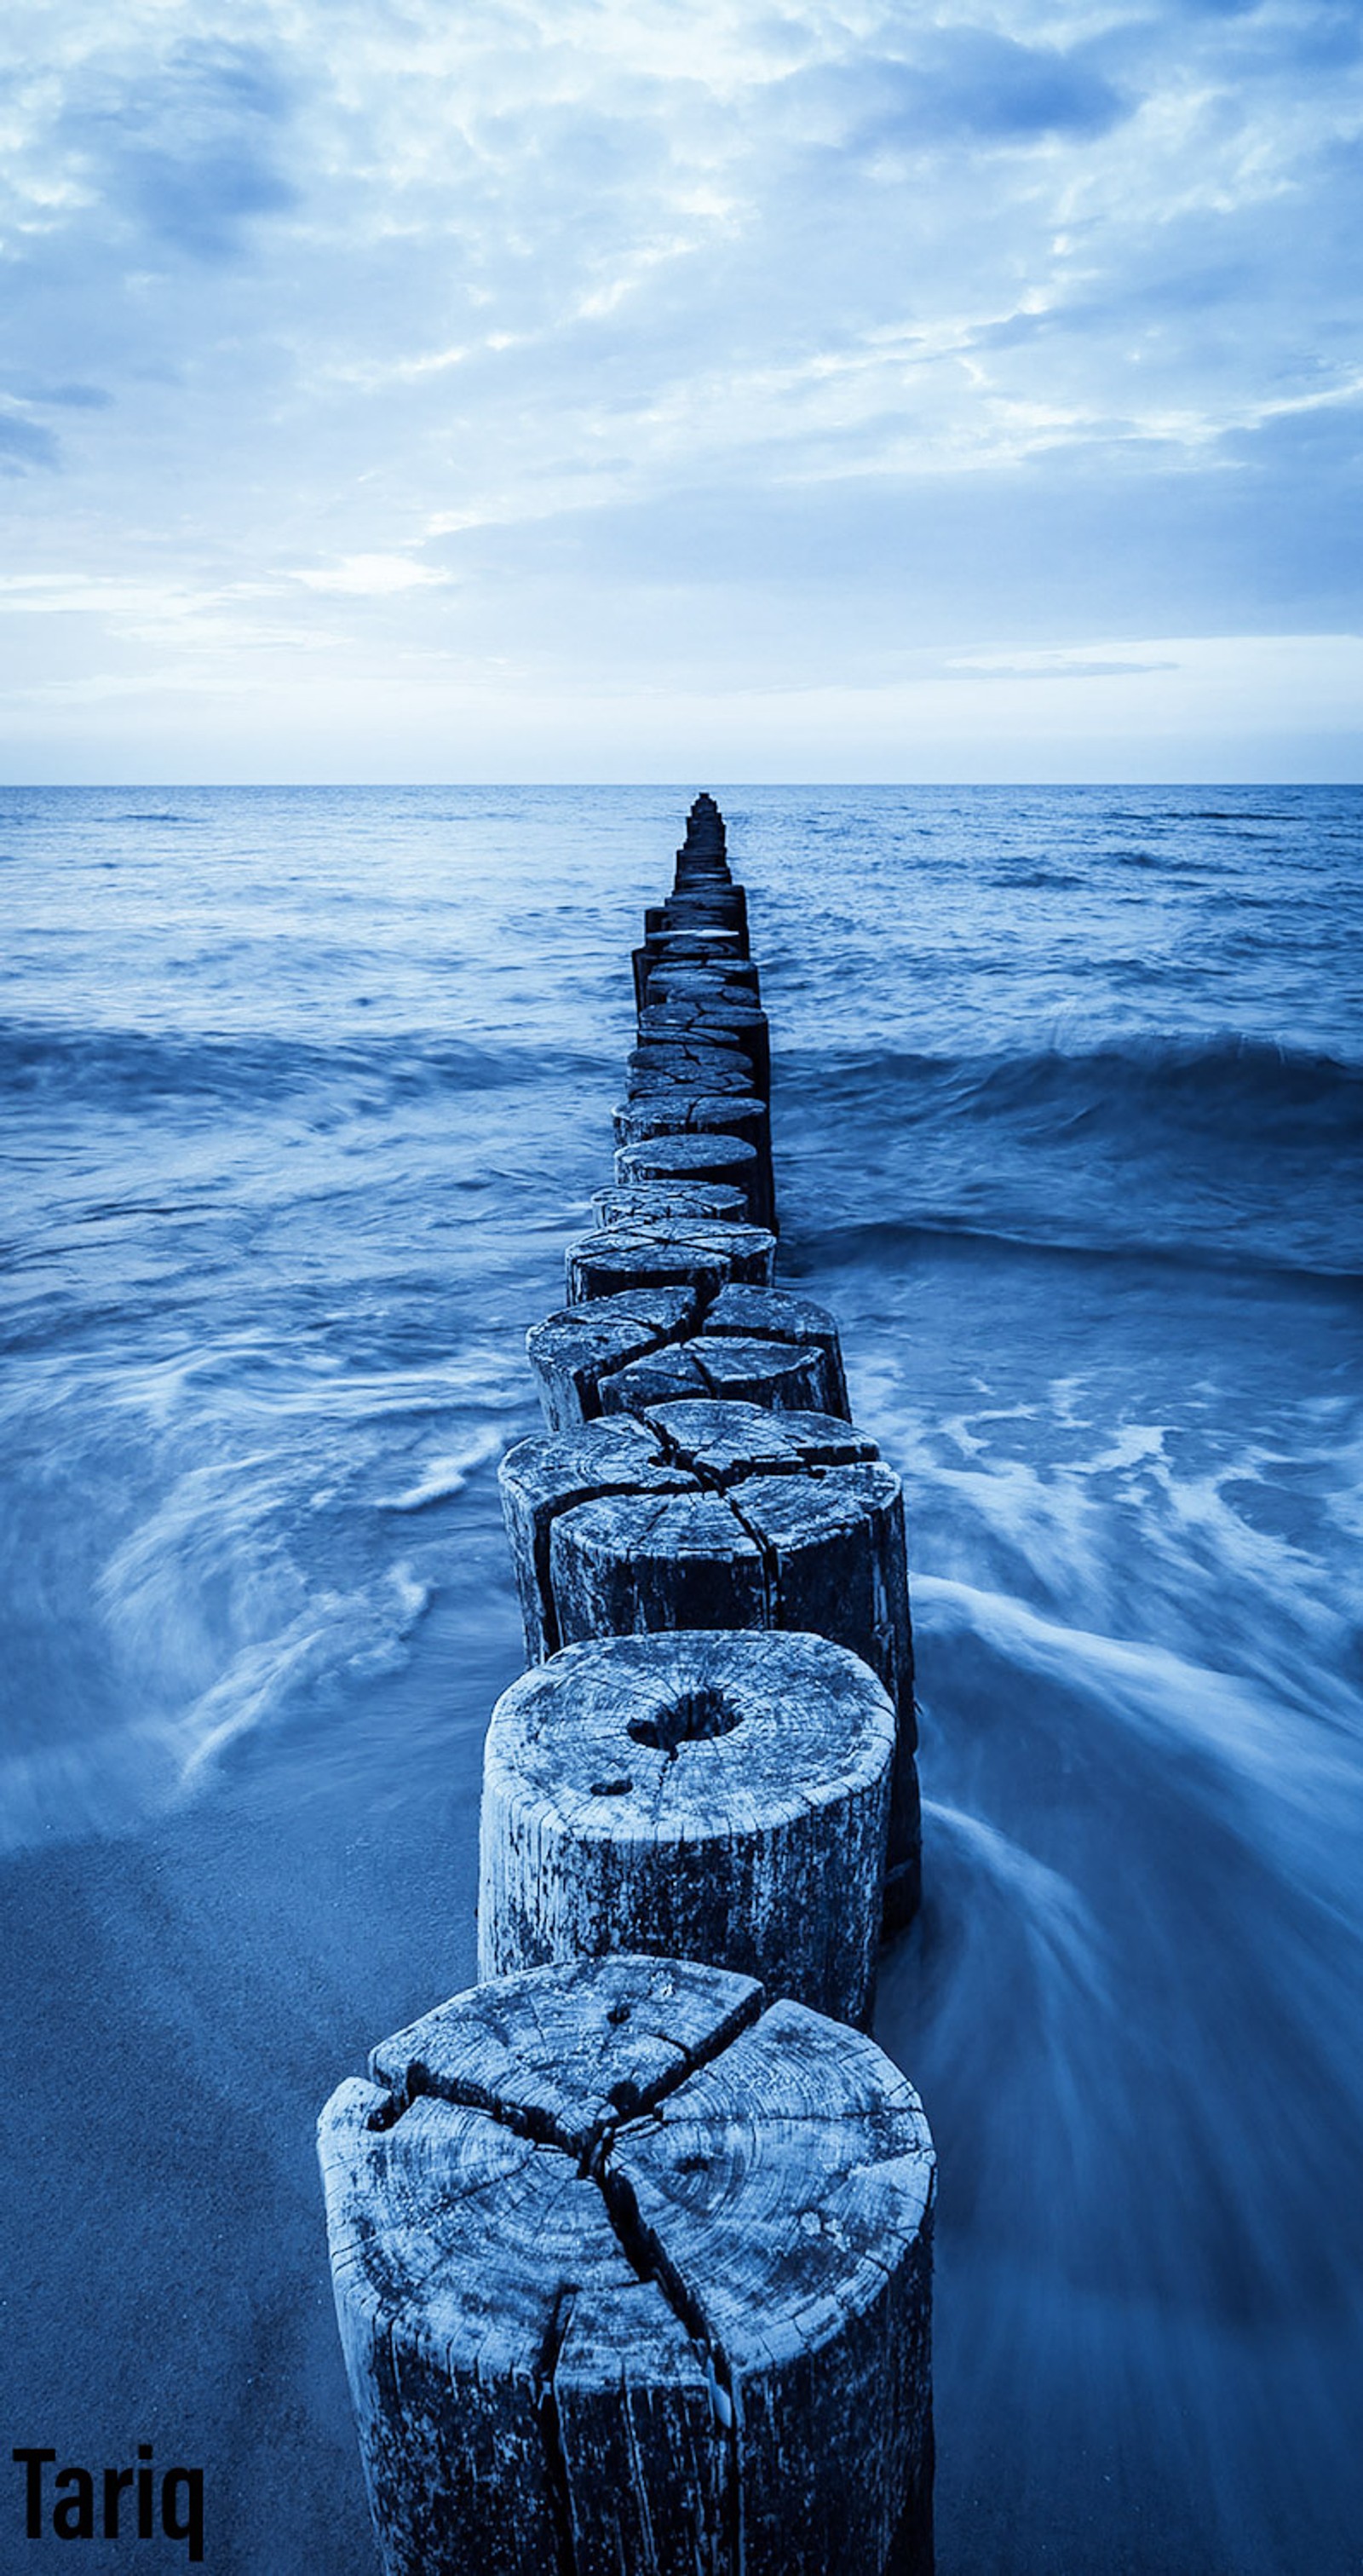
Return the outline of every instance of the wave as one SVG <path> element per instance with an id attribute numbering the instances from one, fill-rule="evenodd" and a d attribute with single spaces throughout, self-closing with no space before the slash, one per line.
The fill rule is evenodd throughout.
<path id="1" fill-rule="evenodd" d="M 837 1269 L 897 1271 L 913 1257 L 987 1259 L 992 1255 L 1074 1265 L 1141 1264 L 1262 1278 L 1282 1284 L 1319 1282 L 1326 1293 L 1363 1290 L 1363 1267 L 1313 1251 L 1293 1259 L 1290 1248 L 1247 1242 L 1195 1242 L 1174 1234 L 1162 1240 L 1140 1226 L 1128 1232 L 1065 1231 L 1062 1223 L 987 1227 L 943 1215 L 935 1222 L 925 1218 L 844 1220 L 826 1227 L 805 1222 L 783 1239 L 783 1272 L 802 1279 Z"/>
<path id="2" fill-rule="evenodd" d="M 502 1429 L 492 1425 L 452 1454 L 432 1460 L 417 1482 L 397 1495 L 380 1498 L 378 1508 L 396 1513 L 411 1513 L 425 1510 L 430 1505 L 451 1499 L 463 1491 L 472 1472 L 503 1452 L 507 1444 Z"/>
<path id="3" fill-rule="evenodd" d="M 1133 1036 L 1085 1049 L 1058 1046 L 1007 1054 L 986 1051 L 934 1056 L 892 1052 L 836 1059 L 803 1058 L 822 1093 L 841 1109 L 862 1100 L 882 1115 L 889 1095 L 900 1117 L 938 1118 L 944 1107 L 980 1119 L 1027 1117 L 1057 1129 L 1129 1127 L 1143 1117 L 1199 1130 L 1322 1143 L 1327 1132 L 1363 1143 L 1363 1065 L 1307 1049 L 1228 1032 L 1201 1037 Z"/>
<path id="4" fill-rule="evenodd" d="M 837 1261 L 888 1258 L 926 1236 L 1084 1256 L 1120 1256 L 1353 1282 L 1363 1271 L 1363 1066 L 1322 1053 L 1224 1033 L 1206 1038 L 1133 1037 L 1090 1047 L 930 1056 L 900 1053 L 794 1060 L 782 1096 L 786 1131 L 815 1181 L 807 1206 L 819 1247 Z M 864 1185 L 849 1204 L 848 1136 L 866 1139 L 861 1179 L 876 1181 L 869 1205 Z M 802 1259 L 814 1259 L 814 1240 L 799 1226 Z"/>
<path id="5" fill-rule="evenodd" d="M 1287 824 L 1299 819 L 1294 814 L 1277 811 L 1265 811 L 1249 809 L 1208 808 L 1191 810 L 1188 820 L 1226 822 L 1238 825 L 1244 823 L 1262 823 Z"/>
<path id="6" fill-rule="evenodd" d="M 1239 1829 L 1261 1854 L 1284 1854 L 1303 1889 L 1310 1854 L 1318 1870 L 1324 1857 L 1316 1848 L 1320 1820 L 1331 1817 L 1351 1847 L 1358 1809 L 1359 1767 L 1356 1688 L 1321 1667 L 1304 1695 L 1266 1668 L 1242 1670 L 1217 1662 L 1215 1641 L 1209 1638 L 1207 1657 L 1195 1657 L 1147 1637 L 1114 1635 L 1069 1622 L 1020 1599 L 954 1578 L 918 1574 L 914 1581 L 914 1628 L 923 1641 L 970 1635 L 1010 1672 L 1031 1674 L 1052 1696 L 1052 1706 L 1099 1712 L 1095 1721 L 1140 1740 L 1159 1762 L 1179 1761 L 1179 1799 L 1215 1814 L 1221 1830 Z M 1324 1875 L 1332 1905 L 1344 1907 L 1363 1936 L 1356 1870 L 1337 1853 Z"/>
<path id="7" fill-rule="evenodd" d="M 344 1096 L 367 1090 L 387 1100 L 532 1086 L 547 1078 L 602 1073 L 599 1060 L 558 1052 L 548 1066 L 543 1046 L 496 1046 L 402 1034 L 361 1043 L 345 1040 L 329 1045 L 262 1034 L 146 1032 L 124 1028 L 85 1031 L 14 1025 L 0 1029 L 0 1094 L 127 1113 L 158 1101 L 213 1099 L 251 1105 L 323 1090 Z"/>

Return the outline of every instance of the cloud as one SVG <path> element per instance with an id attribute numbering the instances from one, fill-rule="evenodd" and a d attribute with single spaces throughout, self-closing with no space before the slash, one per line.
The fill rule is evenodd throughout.
<path id="1" fill-rule="evenodd" d="M 357 554 L 328 569 L 298 571 L 294 577 L 314 591 L 373 597 L 393 596 L 418 588 L 444 585 L 450 577 L 446 572 L 419 565 L 404 557 L 381 554 Z"/>
<path id="2" fill-rule="evenodd" d="M 1101 135 L 1134 112 L 1135 104 L 1077 52 L 1024 42 L 980 26 L 967 24 L 926 30 L 907 52 L 861 63 L 834 76 L 854 116 L 854 140 L 862 149 L 902 144 L 939 149 L 967 139 L 993 143 L 1026 143 L 1064 134 L 1087 138 Z"/>
<path id="3" fill-rule="evenodd" d="M 260 154 L 248 148 L 226 146 L 191 156 L 148 150 L 127 150 L 119 174 L 124 201 L 134 207 L 150 230 L 164 243 L 189 256 L 210 263 L 240 255 L 244 247 L 244 228 L 249 217 L 282 211 L 295 203 L 295 191 Z"/>
<path id="4" fill-rule="evenodd" d="M 1356 13 L 1325 0 L 1063 0 L 953 0 L 912 12 L 898 0 L 688 0 L 489 0 L 475 12 L 427 0 L 237 0 L 230 21 L 206 0 L 60 0 L 13 0 L 0 35 L 12 48 L 0 206 L 6 250 L 8 409 L 0 405 L 0 471 L 29 475 L 4 554 L 11 576 L 91 585 L 91 597 L 211 601 L 213 667 L 237 722 L 274 648 L 253 601 L 266 594 L 362 701 L 374 653 L 420 706 L 437 706 L 451 669 L 615 689 L 724 673 L 726 688 L 869 686 L 909 652 L 1070 651 L 1072 638 L 1347 627 L 1360 613 L 1358 295 L 1352 264 L 1362 119 Z M 109 610 L 86 620 L 150 673 L 165 616 Z M 1089 699 L 1149 695 L 1166 680 L 1094 669 Z M 75 655 L 74 622 L 47 616 L 26 635 Z"/>
<path id="5" fill-rule="evenodd" d="M 114 398 L 108 391 L 100 387 L 79 382 L 71 382 L 57 385 L 28 385 L 23 390 L 23 399 L 34 406 L 93 410 L 109 408 Z"/>
<path id="6" fill-rule="evenodd" d="M 33 421 L 18 413 L 0 411 L 0 474 L 26 474 L 34 468 L 55 470 L 60 462 L 59 445 L 51 431 L 44 425 Z"/>
<path id="7" fill-rule="evenodd" d="M 96 66 L 90 81 L 80 85 L 59 124 L 62 139 L 100 198 L 164 247 L 211 266 L 244 255 L 250 219 L 286 210 L 296 204 L 297 190 L 278 164 L 276 129 L 289 122 L 291 90 L 264 48 L 199 39 L 181 43 L 142 75 Z"/>
<path id="8" fill-rule="evenodd" d="M 1129 677 L 1178 670 L 1182 664 L 1172 659 L 1088 659 L 1067 652 L 999 660 L 977 655 L 948 661 L 946 669 L 966 676 L 990 679 L 1064 681 Z"/>

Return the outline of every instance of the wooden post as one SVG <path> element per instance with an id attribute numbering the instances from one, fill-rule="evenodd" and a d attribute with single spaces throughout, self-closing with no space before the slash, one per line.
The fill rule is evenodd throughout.
<path id="1" fill-rule="evenodd" d="M 657 1406 L 646 1420 L 617 1414 L 584 1424 L 573 1432 L 533 1435 L 512 1446 L 497 1469 L 504 1521 L 520 1594 L 528 1661 L 541 1661 L 560 1644 L 550 1579 L 550 1535 L 555 1517 L 577 1505 L 613 1494 L 660 1495 L 722 1489 L 742 1477 L 795 1474 L 807 1469 L 875 1460 L 875 1441 L 843 1421 L 814 1414 L 773 1414 L 746 1402 L 683 1401 Z"/>
<path id="2" fill-rule="evenodd" d="M 702 1484 L 722 1489 L 741 1478 L 763 1474 L 788 1475 L 834 1466 L 875 1461 L 880 1454 L 873 1437 L 842 1419 L 815 1413 L 773 1413 L 749 1401 L 668 1401 L 649 1408 L 646 1424 L 660 1444 L 661 1454 L 679 1468 L 689 1469 Z"/>
<path id="3" fill-rule="evenodd" d="M 685 1133 L 734 1135 L 748 1140 L 762 1158 L 768 1151 L 768 1114 L 766 1105 L 752 1090 L 708 1092 L 702 1076 L 627 1100 L 614 1110 L 616 1142 L 624 1146 Z"/>
<path id="4" fill-rule="evenodd" d="M 674 1220 L 717 1219 L 725 1223 L 746 1222 L 746 1193 L 734 1185 L 675 1182 L 612 1187 L 594 1193 L 592 1203 L 600 1229 L 622 1224 L 650 1226 Z"/>
<path id="5" fill-rule="evenodd" d="M 546 1422 L 563 1430 L 612 1411 L 634 1414 L 675 1396 L 712 1396 L 774 1406 L 782 1411 L 848 1415 L 848 1391 L 835 1321 L 811 1300 L 773 1288 L 749 1288 L 741 1283 L 722 1288 L 707 1307 L 696 1288 L 637 1288 L 563 1307 L 525 1335 Z"/>
<path id="6" fill-rule="evenodd" d="M 626 1061 L 630 1077 L 639 1071 L 690 1070 L 698 1058 L 702 1069 L 728 1070 L 752 1080 L 752 1068 L 746 1050 L 726 1028 L 709 1022 L 667 1023 L 640 1031 Z"/>
<path id="7" fill-rule="evenodd" d="M 734 934 L 740 939 L 740 953 L 746 955 L 748 934 L 745 889 L 728 881 L 698 882 L 674 888 L 661 905 L 647 908 L 644 918 L 646 944 L 659 935 L 678 930 L 717 928 Z"/>
<path id="8" fill-rule="evenodd" d="M 650 958 L 665 962 L 716 964 L 724 967 L 748 963 L 746 934 L 734 928 L 713 924 L 688 926 L 679 924 L 648 933 L 643 944 L 645 954 Z"/>
<path id="9" fill-rule="evenodd" d="M 627 1062 L 627 1082 L 631 1095 L 669 1080 L 683 1080 L 702 1090 L 755 1087 L 751 1061 L 742 1048 L 723 1037 L 685 1031 L 666 1039 L 643 1039 L 631 1050 Z"/>
<path id="10" fill-rule="evenodd" d="M 750 1009 L 761 1006 L 759 973 L 755 961 L 732 958 L 721 961 L 658 956 L 645 949 L 634 951 L 635 1005 L 640 1014 L 653 1005 L 676 997 L 702 1003 L 711 1008 L 734 1006 Z"/>
<path id="11" fill-rule="evenodd" d="M 760 1224 L 764 1179 L 762 1160 L 755 1146 L 743 1137 L 726 1133 L 656 1137 L 619 1148 L 614 1157 L 616 1179 L 623 1184 L 659 1180 L 712 1180 L 744 1188 L 752 1221 Z"/>
<path id="12" fill-rule="evenodd" d="M 529 1331 L 526 1345 L 547 1423 L 566 1429 L 610 1411 L 637 1412 L 674 1396 L 745 1400 L 783 1410 L 847 1415 L 847 1398 L 837 1330 L 830 1316 L 812 1302 L 778 1291 L 741 1285 L 723 1288 L 707 1308 L 695 1288 L 635 1289 L 566 1306 Z"/>
<path id="13" fill-rule="evenodd" d="M 866 2576 L 925 2576 L 930 2566 L 930 2271 L 935 2159 L 917 2095 L 868 2038 L 792 2001 L 764 2002 L 754 1982 L 708 1967 L 634 1956 L 542 1968 L 461 1994 L 373 2052 L 371 2080 L 342 2083 L 319 2127 L 336 2306 L 385 2576 Z"/>
<path id="14" fill-rule="evenodd" d="M 738 1049 L 696 1048 L 692 1051 L 636 1049 L 627 1074 L 626 1095 L 632 1103 L 677 1090 L 713 1097 L 723 1095 L 760 1098 L 748 1061 Z"/>
<path id="15" fill-rule="evenodd" d="M 557 1960 L 638 1951 L 707 1961 L 757 1977 L 767 1990 L 865 2028 L 873 1998 L 896 1717 L 882 1685 L 856 1657 L 816 1636 L 692 1631 L 684 1635 L 619 1637 L 566 1649 L 516 1682 L 495 1706 L 484 1752 L 478 1970 L 484 1979 Z"/>
<path id="16" fill-rule="evenodd" d="M 700 1334 L 635 1355 L 597 1377 L 594 1391 L 599 1411 L 636 1413 L 661 1402 L 689 1397 L 744 1400 L 784 1411 L 831 1411 L 824 1353 L 815 1345 L 782 1340 Z"/>
<path id="17" fill-rule="evenodd" d="M 558 1636 L 563 1644 L 625 1633 L 684 1628 L 759 1628 L 770 1625 L 766 1559 L 762 1545 L 748 1532 L 724 1496 L 690 1491 L 656 1498 L 625 1494 L 587 1502 L 555 1517 L 550 1534 L 550 1590 Z"/>
<path id="18" fill-rule="evenodd" d="M 774 1267 L 775 1237 L 767 1228 L 702 1220 L 677 1220 L 659 1224 L 612 1224 L 569 1245 L 565 1258 L 568 1303 L 613 1294 L 643 1285 L 693 1285 L 708 1299 L 733 1280 L 770 1286 Z"/>
<path id="19" fill-rule="evenodd" d="M 773 1225 L 774 1198 L 767 1105 L 752 1091 L 709 1094 L 700 1088 L 676 1085 L 627 1100 L 613 1113 L 617 1144 L 623 1148 L 692 1136 L 736 1137 L 753 1146 L 756 1159 L 749 1188 L 754 1223 Z"/>
<path id="20" fill-rule="evenodd" d="M 573 1435 L 534 1436 L 513 1445 L 497 1469 L 503 1514 L 520 1599 L 528 1662 L 540 1661 L 560 1645 L 550 1581 L 549 1546 L 554 1517 L 573 1503 L 612 1493 L 693 1491 L 696 1477 L 688 1466 L 673 1466 L 659 1431 L 626 1415 L 587 1424 Z"/>
<path id="21" fill-rule="evenodd" d="M 714 930 L 705 932 L 669 932 L 651 937 L 631 953 L 636 1005 L 641 1009 L 649 998 L 655 976 L 665 977 L 684 971 L 707 971 L 721 975 L 728 984 L 745 989 L 751 999 L 761 998 L 758 969 L 746 952 L 746 936 Z"/>
<path id="22" fill-rule="evenodd" d="M 769 1290 L 733 1281 L 705 1308 L 704 1331 L 711 1338 L 730 1334 L 816 1344 L 824 1354 L 826 1392 L 816 1409 L 851 1419 L 838 1329 L 832 1316 L 814 1301 L 785 1291 Z"/>
<path id="23" fill-rule="evenodd" d="M 700 1301 L 693 1287 L 644 1288 L 562 1309 L 527 1332 L 526 1351 L 538 1386 L 542 1410 L 549 1427 L 567 1429 L 596 1416 L 602 1410 L 597 1390 L 600 1380 L 679 1337 L 699 1316 Z"/>
<path id="24" fill-rule="evenodd" d="M 769 1096 L 770 1082 L 769 1028 L 765 1013 L 758 1008 L 745 1008 L 743 999 L 710 1004 L 695 999 L 679 998 L 647 1004 L 638 1017 L 639 1046 L 660 1042 L 730 1043 L 742 1051 L 750 1065 L 754 1082 L 763 1098 Z"/>
<path id="25" fill-rule="evenodd" d="M 680 997 L 712 1004 L 726 1002 L 749 1008 L 761 1005 L 759 969 L 753 959 L 689 960 L 652 956 L 647 950 L 634 952 L 640 960 L 650 1002 Z"/>
<path id="26" fill-rule="evenodd" d="M 816 1476 L 762 1474 L 730 1482 L 722 1492 L 617 1493 L 557 1513 L 550 1536 L 549 1575 L 559 1637 L 563 1643 L 622 1633 L 701 1627 L 809 1629 L 852 1647 L 888 1682 L 898 1682 L 902 1653 L 896 1629 L 878 1615 L 892 1580 L 893 1512 L 899 1484 L 889 1468 L 878 1464 L 827 1469 Z"/>
<path id="27" fill-rule="evenodd" d="M 733 1475 L 719 1491 L 620 1491 L 555 1514 L 549 1534 L 548 1580 L 554 1630 L 559 1644 L 616 1634 L 702 1627 L 811 1630 L 849 1648 L 871 1666 L 890 1693 L 899 1721 L 886 1882 L 886 1923 L 896 1929 L 916 1912 L 921 1888 L 921 1820 L 915 1758 L 917 1736 L 902 1500 L 899 1478 L 880 1461 L 798 1472 Z M 646 1418 L 663 1430 L 685 1406 L 664 1404 Z"/>

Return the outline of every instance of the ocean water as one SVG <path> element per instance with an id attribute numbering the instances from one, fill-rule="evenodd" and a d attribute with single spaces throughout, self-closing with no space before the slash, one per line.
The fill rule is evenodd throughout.
<path id="1" fill-rule="evenodd" d="M 749 901 L 772 1033 L 782 1275 L 838 1314 L 856 1411 L 905 1479 L 922 1702 L 927 1903 L 885 1959 L 877 2032 L 922 2091 L 942 2159 L 936 2335 L 940 2576 L 1340 2576 L 1363 2567 L 1363 2192 L 1363 1614 L 1359 1317 L 1363 1262 L 1363 793 L 1351 790 L 727 790 L 714 780 Z M 5 2386 L 13 2437 L 102 2465 L 144 2440 L 206 2467 L 211 2564 L 249 2576 L 353 2576 L 373 2561 L 329 2305 L 310 2127 L 322 2097 L 378 2037 L 474 1977 L 472 1902 L 481 1729 L 522 1655 L 494 1488 L 496 1456 L 535 1424 L 523 1329 L 562 1299 L 562 1249 L 604 1177 L 632 1016 L 628 955 L 643 905 L 661 897 L 694 783 L 654 790 L 3 790 L 5 1229 L 0 1810 L 12 2130 Z"/>

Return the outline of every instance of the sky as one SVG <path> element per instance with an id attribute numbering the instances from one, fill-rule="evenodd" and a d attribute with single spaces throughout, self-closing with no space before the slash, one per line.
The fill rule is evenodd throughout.
<path id="1" fill-rule="evenodd" d="M 0 35 L 0 506 L 0 775 L 16 781 L 1358 779 L 1363 773 L 1358 246 L 1363 239 L 1363 11 L 1358 0 L 946 0 L 945 6 L 661 0 L 9 0 Z"/>

